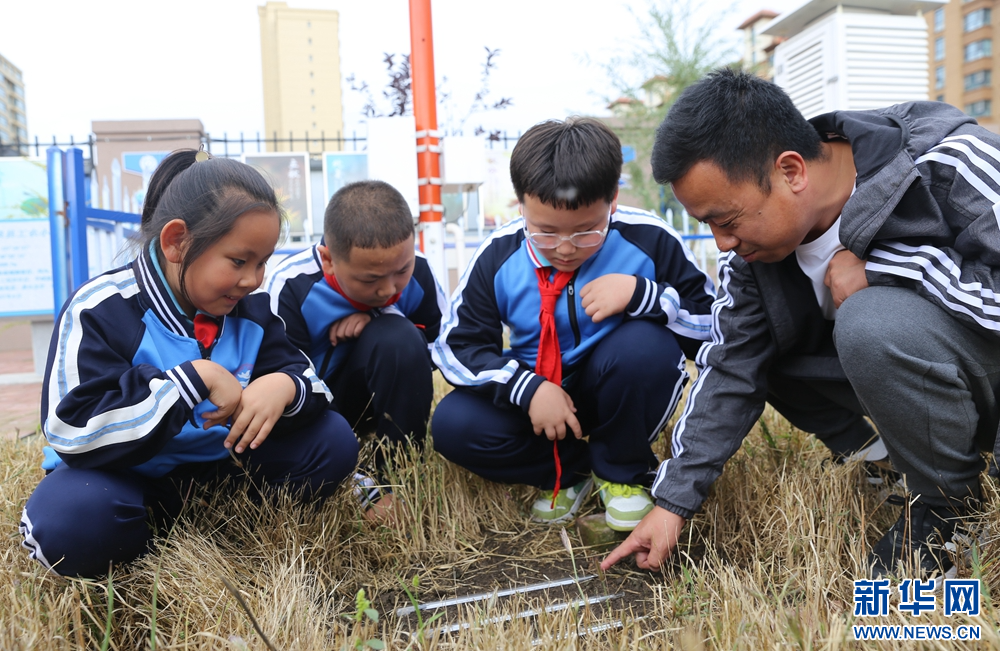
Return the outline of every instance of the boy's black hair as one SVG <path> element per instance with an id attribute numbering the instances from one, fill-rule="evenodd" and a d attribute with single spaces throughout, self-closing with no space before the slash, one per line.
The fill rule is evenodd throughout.
<path id="1" fill-rule="evenodd" d="M 770 192 L 770 174 L 777 156 L 784 151 L 795 151 L 808 161 L 820 158 L 822 154 L 820 135 L 806 120 L 781 88 L 752 74 L 721 67 L 686 89 L 671 108 L 656 134 L 651 160 L 653 176 L 658 183 L 665 184 L 679 180 L 698 162 L 709 161 L 719 167 L 731 182 L 754 182 L 765 194 Z"/>
<path id="2" fill-rule="evenodd" d="M 400 192 L 390 184 L 376 180 L 364 180 L 345 185 L 334 194 L 326 209 L 324 219 L 324 233 L 325 243 L 332 255 L 341 260 L 349 260 L 351 250 L 356 247 L 364 249 L 387 248 L 395 246 L 414 235 L 414 220 L 408 204 Z"/>
<path id="3" fill-rule="evenodd" d="M 162 256 L 159 243 L 160 232 L 167 223 L 175 219 L 182 219 L 186 224 L 188 235 L 188 245 L 179 269 L 179 288 L 183 297 L 187 299 L 184 278 L 189 265 L 232 229 L 237 219 L 245 213 L 256 210 L 273 211 L 279 220 L 284 219 L 274 191 L 258 170 L 248 165 L 228 158 L 211 158 L 196 163 L 195 156 L 198 152 L 192 149 L 176 150 L 163 159 L 152 175 L 142 211 L 140 245 L 145 248 L 155 241 L 157 253 Z"/>
<path id="4" fill-rule="evenodd" d="M 511 154 L 510 171 L 512 183 L 519 201 L 523 202 L 526 194 L 554 208 L 574 210 L 601 200 L 611 203 L 616 198 L 623 160 L 621 144 L 616 134 L 604 123 L 594 118 L 571 117 L 565 121 L 550 120 L 534 125 L 519 138 Z"/>

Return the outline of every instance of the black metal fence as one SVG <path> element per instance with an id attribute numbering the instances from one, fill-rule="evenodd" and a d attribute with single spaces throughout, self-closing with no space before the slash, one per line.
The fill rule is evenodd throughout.
<path id="1" fill-rule="evenodd" d="M 225 131 L 220 139 L 207 134 L 202 138 L 207 151 L 214 155 L 229 157 L 241 155 L 245 153 L 280 152 L 299 152 L 304 151 L 317 154 L 326 151 L 364 151 L 366 144 L 366 137 L 359 137 L 355 131 L 349 138 L 338 133 L 331 137 L 320 131 L 318 135 L 305 132 L 303 137 L 296 137 L 290 131 L 287 138 L 279 137 L 276 131 L 269 137 L 262 137 L 258 131 L 252 139 L 240 132 L 239 137 L 229 137 Z"/>
<path id="2" fill-rule="evenodd" d="M 74 147 L 87 148 L 90 158 L 93 159 L 93 150 L 94 140 L 92 134 L 82 141 L 77 141 L 71 136 L 68 142 L 58 142 L 54 135 L 51 142 L 41 141 L 36 135 L 33 143 L 16 139 L 10 142 L 6 142 L 0 136 L 0 157 L 23 156 L 42 156 L 47 148 L 52 146 L 61 147 Z"/>
<path id="3" fill-rule="evenodd" d="M 200 137 L 192 137 L 192 145 L 195 149 L 203 143 L 207 151 L 216 156 L 235 157 L 247 153 L 306 151 L 317 155 L 324 151 L 364 151 L 366 147 L 366 138 L 354 132 L 349 136 L 339 134 L 328 136 L 322 130 L 318 134 L 306 132 L 300 138 L 290 132 L 287 137 L 280 137 L 276 131 L 269 137 L 263 136 L 258 132 L 252 137 L 245 136 L 243 132 L 231 138 L 225 131 L 221 138 L 206 134 Z M 93 160 L 93 151 L 98 139 L 93 134 L 89 134 L 85 139 L 76 139 L 71 136 L 68 141 L 59 141 L 54 135 L 51 140 L 40 140 L 36 135 L 33 141 L 22 141 L 18 139 L 7 143 L 0 137 L 0 156 L 42 156 L 48 147 L 78 147 L 86 150 L 89 158 Z M 516 143 L 521 134 L 510 135 L 505 131 L 495 131 L 483 136 L 490 149 L 498 148 L 509 149 Z M 157 136 L 121 137 L 115 136 L 114 142 L 153 142 L 159 140 L 178 140 L 178 136 Z"/>

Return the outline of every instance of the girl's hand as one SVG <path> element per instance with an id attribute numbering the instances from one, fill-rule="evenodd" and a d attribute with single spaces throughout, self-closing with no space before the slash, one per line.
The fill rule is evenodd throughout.
<path id="1" fill-rule="evenodd" d="M 578 439 L 582 438 L 582 430 L 575 415 L 576 409 L 570 396 L 559 386 L 546 380 L 539 386 L 531 400 L 528 412 L 536 435 L 544 434 L 549 440 L 564 439 L 570 431 Z"/>
<path id="2" fill-rule="evenodd" d="M 620 274 L 607 274 L 588 283 L 580 290 L 581 304 L 587 315 L 591 317 L 594 323 L 599 323 L 605 319 L 623 312 L 630 302 L 635 291 L 637 280 L 635 276 Z"/>
<path id="3" fill-rule="evenodd" d="M 206 399 L 216 406 L 216 411 L 208 412 L 202 415 L 205 421 L 203 426 L 206 430 L 214 426 L 226 424 L 239 407 L 243 390 L 239 382 L 230 372 L 220 365 L 209 360 L 200 359 L 192 361 L 192 365 L 210 392 Z"/>
<path id="4" fill-rule="evenodd" d="M 329 337 L 332 347 L 345 340 L 357 338 L 372 318 L 368 313 L 362 312 L 358 312 L 349 315 L 333 323 L 329 330 Z"/>
<path id="5" fill-rule="evenodd" d="M 253 380 L 242 393 L 242 397 L 234 415 L 233 423 L 229 434 L 225 440 L 224 445 L 228 450 L 236 443 L 235 452 L 242 453 L 249 444 L 250 449 L 255 449 L 264 442 L 272 429 L 294 398 L 296 389 L 294 382 L 289 376 L 283 373 L 272 373 Z"/>

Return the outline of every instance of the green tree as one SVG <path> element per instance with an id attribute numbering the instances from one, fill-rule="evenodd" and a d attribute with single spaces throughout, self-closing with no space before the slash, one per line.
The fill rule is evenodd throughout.
<path id="1" fill-rule="evenodd" d="M 640 37 L 631 51 L 613 59 L 605 67 L 617 97 L 611 104 L 615 116 L 609 121 L 624 144 L 634 149 L 635 158 L 625 164 L 624 172 L 629 176 L 629 194 L 645 208 L 663 216 L 665 208 L 674 208 L 675 215 L 680 211 L 668 188 L 661 188 L 652 178 L 649 163 L 656 128 L 663 120 L 673 102 L 685 88 L 702 78 L 711 70 L 724 65 L 738 65 L 733 35 L 719 30 L 724 20 L 731 12 L 731 8 L 710 13 L 701 5 L 680 0 L 650 0 L 642 13 L 632 10 L 640 29 Z"/>

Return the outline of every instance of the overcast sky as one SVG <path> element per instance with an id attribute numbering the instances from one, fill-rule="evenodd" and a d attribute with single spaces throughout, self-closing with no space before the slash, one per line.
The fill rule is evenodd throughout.
<path id="1" fill-rule="evenodd" d="M 211 135 L 253 133 L 264 130 L 258 14 L 256 8 L 263 0 L 0 0 L 0 53 L 23 71 L 29 134 L 44 140 L 86 137 L 92 120 L 125 119 L 200 118 Z M 614 94 L 602 65 L 637 45 L 637 17 L 645 14 L 646 0 L 432 0 L 436 77 L 448 77 L 447 87 L 461 113 L 478 87 L 485 46 L 501 49 L 492 83 L 492 97 L 512 97 L 515 106 L 505 112 L 478 116 L 469 121 L 489 127 L 522 130 L 543 119 L 578 114 L 605 114 L 605 98 Z M 409 52 L 408 0 L 287 0 L 290 7 L 335 9 L 340 12 L 340 43 L 343 78 L 353 73 L 377 88 L 384 84 L 383 52 Z M 701 9 L 738 45 L 738 24 L 761 8 L 783 11 L 801 4 L 801 0 L 727 1 L 708 0 Z M 345 129 L 365 133 L 359 110 L 364 100 L 343 81 Z M 733 10 L 719 18 L 720 11 L 732 4 Z"/>

